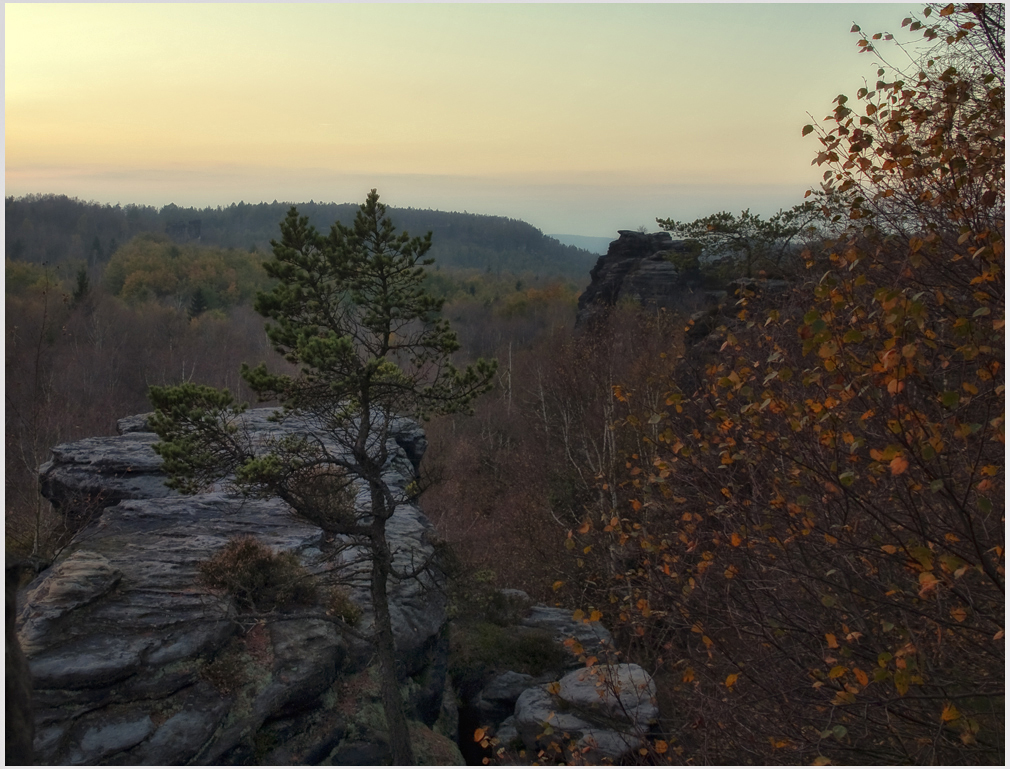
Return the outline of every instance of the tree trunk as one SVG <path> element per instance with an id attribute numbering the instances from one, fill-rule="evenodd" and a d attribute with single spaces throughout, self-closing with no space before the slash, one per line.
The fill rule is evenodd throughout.
<path id="1" fill-rule="evenodd" d="M 387 595 L 387 582 L 391 565 L 391 557 L 385 535 L 385 520 L 375 519 L 371 540 L 372 556 L 371 592 L 374 611 L 374 635 L 380 668 L 382 701 L 389 733 L 389 741 L 393 765 L 414 765 L 415 761 L 397 678 L 395 646 Z"/>

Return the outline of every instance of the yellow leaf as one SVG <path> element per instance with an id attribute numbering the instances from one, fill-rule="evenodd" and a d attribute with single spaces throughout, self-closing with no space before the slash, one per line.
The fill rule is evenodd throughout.
<path id="1" fill-rule="evenodd" d="M 954 705 L 950 703 L 946 703 L 941 714 L 941 720 L 944 722 L 948 722 L 956 720 L 960 717 L 960 713 Z"/>
<path id="2" fill-rule="evenodd" d="M 825 635 L 827 641 L 828 647 L 833 649 L 839 647 L 837 640 L 835 635 L 829 633 Z"/>
<path id="3" fill-rule="evenodd" d="M 582 609 L 577 609 L 573 614 L 573 620 L 577 621 L 581 621 L 585 615 Z"/>
<path id="4" fill-rule="evenodd" d="M 963 622 L 967 618 L 967 614 L 966 610 L 962 607 L 955 607 L 950 610 L 950 614 L 958 623 Z"/>
<path id="5" fill-rule="evenodd" d="M 552 588 L 555 592 L 561 588 L 564 584 L 564 582 L 560 580 L 554 582 Z"/>
<path id="6" fill-rule="evenodd" d="M 855 694 L 850 691 L 846 690 L 836 692 L 834 699 L 832 700 L 832 704 L 841 706 L 854 704 L 856 700 Z"/>
<path id="7" fill-rule="evenodd" d="M 732 688 L 736 682 L 738 678 L 738 674 L 734 673 L 728 675 L 725 681 L 726 688 Z"/>
<path id="8" fill-rule="evenodd" d="M 706 647 L 710 647 L 713 645 L 713 641 L 706 635 L 703 635 L 702 638 L 703 643 Z"/>
<path id="9" fill-rule="evenodd" d="M 560 683 L 556 681 L 548 684 L 547 689 L 549 693 L 553 695 L 557 695 L 560 691 Z"/>
<path id="10" fill-rule="evenodd" d="M 884 545 L 880 547 L 885 553 L 892 554 L 896 553 L 897 549 L 894 545 Z"/>
<path id="11" fill-rule="evenodd" d="M 692 667 L 688 667 L 682 675 L 682 682 L 689 683 L 694 680 L 695 672 Z"/>
<path id="12" fill-rule="evenodd" d="M 836 679 L 842 677 L 847 672 L 847 668 L 843 666 L 835 666 L 829 671 L 828 676 L 831 679 Z"/>
<path id="13" fill-rule="evenodd" d="M 596 622 L 603 618 L 602 612 L 595 609 L 591 611 L 589 618 L 591 622 Z"/>
<path id="14" fill-rule="evenodd" d="M 818 756 L 812 763 L 813 766 L 821 766 L 830 765 L 831 761 L 828 757 L 822 756 Z"/>

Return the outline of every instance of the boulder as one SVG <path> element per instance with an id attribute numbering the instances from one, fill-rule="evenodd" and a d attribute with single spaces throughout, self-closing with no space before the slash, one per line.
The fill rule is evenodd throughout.
<path id="1" fill-rule="evenodd" d="M 570 672 L 558 684 L 535 687 L 522 692 L 516 704 L 514 726 L 528 751 L 544 750 L 559 757 L 572 756 L 577 750 L 581 762 L 598 763 L 602 760 L 616 762 L 638 750 L 658 716 L 655 685 L 650 676 L 638 665 L 624 663 L 610 666 L 601 665 Z"/>
<path id="2" fill-rule="evenodd" d="M 19 635 L 34 681 L 36 759 L 43 763 L 135 764 L 226 763 L 265 759 L 268 744 L 272 755 L 300 763 L 308 754 L 324 759 L 341 741 L 339 720 L 326 715 L 339 701 L 334 686 L 368 665 L 373 651 L 367 639 L 372 618 L 368 588 L 369 568 L 352 542 L 324 540 L 318 529 L 295 518 L 279 499 L 247 499 L 223 485 L 198 495 L 182 496 L 168 489 L 144 414 L 119 421 L 122 435 L 61 444 L 40 471 L 43 491 L 63 514 L 85 524 L 52 565 L 20 593 Z M 200 584 L 197 567 L 234 537 L 250 533 L 276 551 L 292 551 L 325 589 L 338 583 L 363 612 L 356 634 L 347 634 L 317 606 L 287 607 L 264 619 L 242 616 L 228 596 Z M 440 711 L 446 667 L 446 600 L 437 583 L 429 580 L 389 581 L 390 605 L 402 674 L 427 682 L 414 696 L 418 717 L 434 722 Z M 434 554 L 434 530 L 416 504 L 400 504 L 386 527 L 390 544 L 401 569 L 428 559 Z M 384 477 L 406 498 L 427 442 L 415 422 L 403 419 L 388 442 L 389 459 Z M 304 420 L 271 421 L 272 409 L 255 409 L 242 416 L 243 427 L 258 446 L 285 434 L 311 432 L 314 425 Z M 295 725 L 282 733 L 270 726 L 296 715 Z"/>

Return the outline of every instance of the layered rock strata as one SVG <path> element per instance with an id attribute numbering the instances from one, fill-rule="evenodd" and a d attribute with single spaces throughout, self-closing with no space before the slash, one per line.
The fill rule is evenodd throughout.
<path id="1" fill-rule="evenodd" d="M 359 736 L 353 707 L 341 707 L 342 686 L 370 665 L 368 567 L 359 550 L 321 537 L 319 529 L 295 519 L 278 499 L 247 499 L 225 487 L 188 497 L 169 491 L 152 446 L 157 440 L 142 416 L 121 420 L 119 436 L 89 439 L 55 447 L 52 461 L 40 470 L 43 491 L 67 517 L 88 521 L 54 563 L 21 593 L 18 633 L 34 680 L 36 760 L 56 764 L 148 764 L 233 763 L 274 758 L 290 764 L 352 757 Z M 258 618 L 240 614 L 229 597 L 202 585 L 196 568 L 234 537 L 251 534 L 276 551 L 292 551 L 322 585 L 339 584 L 364 613 L 355 635 L 346 633 L 318 606 L 280 611 Z M 432 581 L 389 582 L 390 602 L 402 676 L 413 680 L 409 695 L 419 735 L 440 715 L 446 671 L 445 597 Z M 433 557 L 434 530 L 415 504 L 399 505 L 388 524 L 389 541 L 401 568 Z M 401 420 L 389 441 L 386 478 L 406 499 L 425 445 L 423 433 L 413 421 Z M 312 424 L 268 421 L 273 410 L 259 408 L 244 415 L 242 428 L 259 444 L 291 431 L 312 431 Z"/>
<path id="2" fill-rule="evenodd" d="M 587 327 L 605 318 L 613 307 L 625 298 L 642 305 L 669 309 L 680 305 L 684 300 L 685 292 L 691 291 L 699 285 L 697 271 L 686 268 L 694 251 L 687 242 L 673 240 L 668 232 L 648 234 L 634 231 L 621 230 L 618 239 L 611 243 L 606 254 L 600 257 L 591 272 L 591 283 L 579 298 L 576 327 Z"/>

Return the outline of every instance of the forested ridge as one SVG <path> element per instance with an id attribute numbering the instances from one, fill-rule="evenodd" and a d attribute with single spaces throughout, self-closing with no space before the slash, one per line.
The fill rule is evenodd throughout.
<path id="1" fill-rule="evenodd" d="M 151 206 L 98 204 L 58 195 L 33 195 L 5 199 L 6 233 L 6 255 L 13 260 L 54 265 L 67 262 L 86 263 L 93 266 L 107 261 L 117 249 L 133 238 L 146 233 L 162 234 L 178 245 L 191 244 L 229 249 L 269 251 L 269 242 L 277 236 L 277 226 L 292 204 L 280 202 L 252 204 L 241 202 L 222 207 L 197 209 L 168 205 L 159 209 Z M 504 217 L 406 208 L 389 208 L 399 225 L 410 232 L 433 232 L 432 256 L 440 266 L 518 273 L 529 271 L 544 277 L 556 276 L 580 280 L 595 262 L 595 255 L 573 246 L 565 246 L 525 222 Z M 326 230 L 335 220 L 348 225 L 357 211 L 357 205 L 309 202 L 295 204 L 302 215 L 308 216 L 313 226 Z"/>
<path id="2" fill-rule="evenodd" d="M 670 310 L 619 301 L 589 327 L 575 331 L 576 297 L 595 258 L 573 249 L 559 251 L 532 227 L 506 219 L 389 208 L 395 227 L 416 236 L 433 229 L 435 266 L 424 279 L 460 338 L 455 365 L 495 357 L 494 387 L 468 415 L 451 414 L 428 421 L 420 503 L 439 531 L 460 584 L 523 589 L 537 601 L 573 608 L 575 621 L 602 621 L 614 634 L 609 657 L 581 654 L 587 666 L 629 661 L 645 667 L 656 683 L 660 715 L 633 758 L 648 764 L 1005 764 L 1005 112 L 1003 6 L 930 5 L 901 24 L 923 35 L 923 46 L 908 67 L 880 63 L 876 81 L 835 97 L 830 115 L 801 128 L 823 180 L 791 211 L 771 219 L 720 212 L 688 224 L 663 218 L 660 229 L 727 246 L 701 291 Z M 270 344 L 250 299 L 273 285 L 258 267 L 288 208 L 279 204 L 237 205 L 215 210 L 112 208 L 51 196 L 8 201 L 6 444 L 7 547 L 46 558 L 60 551 L 73 533 L 37 492 L 35 471 L 58 442 L 112 431 L 117 417 L 150 410 L 147 387 L 190 383 L 230 388 L 239 400 L 255 399 L 238 372 L 241 363 L 295 372 Z M 497 741 L 482 723 L 475 736 L 488 761 L 580 764 L 586 754 L 564 733 L 545 736 L 540 753 Z M 353 208 L 310 203 L 297 209 L 322 231 L 353 216 Z M 890 36 L 853 29 L 860 51 L 887 56 Z M 799 212 L 814 222 L 798 246 L 781 247 Z M 550 277 L 535 267 L 547 252 L 569 266 Z M 692 251 L 676 262 L 685 273 L 704 269 Z"/>

